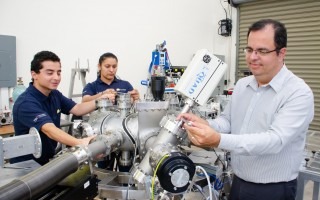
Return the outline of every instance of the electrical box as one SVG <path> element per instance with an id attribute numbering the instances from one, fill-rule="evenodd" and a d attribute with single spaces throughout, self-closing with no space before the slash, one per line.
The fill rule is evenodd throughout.
<path id="1" fill-rule="evenodd" d="M 14 36 L 0 35 L 0 88 L 9 87 L 14 87 L 16 84 L 17 79 L 16 70 L 16 37 Z"/>
<path id="2" fill-rule="evenodd" d="M 218 32 L 219 35 L 224 36 L 226 37 L 231 36 L 232 24 L 232 23 L 231 19 L 227 18 L 225 19 L 223 19 L 219 21 L 219 25 L 220 25 Z"/>

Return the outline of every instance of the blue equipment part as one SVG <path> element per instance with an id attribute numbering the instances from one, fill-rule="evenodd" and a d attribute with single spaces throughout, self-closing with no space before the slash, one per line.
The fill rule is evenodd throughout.
<path id="1" fill-rule="evenodd" d="M 165 71 L 169 69 L 170 69 L 170 63 L 168 54 L 166 49 L 164 48 L 166 44 L 166 42 L 165 40 L 162 44 L 156 46 L 158 47 L 152 52 L 152 60 L 149 67 L 149 72 L 151 75 L 153 67 L 154 66 L 161 66 L 163 69 Z"/>
<path id="2" fill-rule="evenodd" d="M 217 190 L 221 190 L 222 189 L 224 185 L 222 181 L 218 178 L 217 178 L 214 183 L 214 189 Z"/>
<path id="3" fill-rule="evenodd" d="M 141 82 L 141 86 L 142 85 L 148 86 L 149 85 L 149 81 L 147 80 L 141 80 L 140 84 Z"/>

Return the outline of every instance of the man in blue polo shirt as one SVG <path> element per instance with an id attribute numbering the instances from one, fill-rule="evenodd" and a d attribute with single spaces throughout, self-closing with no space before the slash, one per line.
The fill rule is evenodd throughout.
<path id="1" fill-rule="evenodd" d="M 15 135 L 21 135 L 28 134 L 30 128 L 34 127 L 39 131 L 42 144 L 42 153 L 41 157 L 37 159 L 30 155 L 26 155 L 11 159 L 11 163 L 19 162 L 27 160 L 33 159 L 42 165 L 46 164 L 54 155 L 57 142 L 70 146 L 81 145 L 87 145 L 94 136 L 81 139 L 77 139 L 60 129 L 60 123 L 61 113 L 66 114 L 70 114 L 83 115 L 95 110 L 96 106 L 95 101 L 91 101 L 83 103 L 77 104 L 72 100 L 63 96 L 63 94 L 57 90 L 57 88 L 61 80 L 61 67 L 60 58 L 55 54 L 49 51 L 41 51 L 35 55 L 31 63 L 31 72 L 32 80 L 25 92 L 21 94 L 15 103 L 13 109 L 13 115 Z"/>
<path id="2" fill-rule="evenodd" d="M 83 92 L 83 96 L 82 101 L 85 102 L 93 100 L 98 98 L 103 95 L 108 95 L 108 98 L 114 102 L 115 102 L 115 97 L 118 91 L 122 93 L 130 93 L 132 101 L 139 100 L 139 94 L 138 90 L 134 89 L 131 84 L 127 81 L 116 78 L 116 74 L 118 67 L 118 58 L 114 54 L 110 53 L 105 53 L 100 56 L 99 61 L 98 67 L 99 71 L 97 79 L 93 82 L 89 83 L 84 87 Z M 112 170 L 116 156 L 115 153 L 111 153 L 110 158 L 108 158 L 104 161 L 98 161 L 98 167 L 100 168 Z M 124 171 L 128 171 L 125 168 Z"/>

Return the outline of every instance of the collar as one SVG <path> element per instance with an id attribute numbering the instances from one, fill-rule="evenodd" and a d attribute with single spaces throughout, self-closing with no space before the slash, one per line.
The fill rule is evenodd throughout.
<path id="1" fill-rule="evenodd" d="M 101 80 L 100 76 L 98 77 L 97 78 L 97 82 L 100 84 L 107 84 L 105 83 Z M 110 86 L 113 82 L 117 82 L 120 80 L 116 78 L 116 77 L 115 75 L 114 79 L 110 84 Z"/>
<path id="2" fill-rule="evenodd" d="M 272 88 L 278 93 L 281 89 L 283 85 L 284 83 L 285 85 L 286 75 L 289 70 L 287 68 L 285 64 L 284 64 L 280 71 L 276 74 L 268 84 L 261 86 L 262 87 L 270 87 Z M 249 86 L 256 90 L 258 89 L 258 84 L 253 75 L 251 82 L 250 80 L 247 86 Z"/>
<path id="3" fill-rule="evenodd" d="M 42 93 L 36 88 L 33 86 L 33 82 L 31 82 L 30 81 L 29 86 L 27 89 L 34 97 L 40 101 L 44 101 L 48 99 L 47 98 L 50 96 L 51 92 L 48 97 L 46 96 Z"/>
<path id="4" fill-rule="evenodd" d="M 279 72 L 278 72 L 274 78 L 270 81 L 269 85 L 278 93 L 282 88 L 282 87 L 286 82 L 287 78 L 286 78 L 289 71 L 286 66 L 285 63 Z"/>

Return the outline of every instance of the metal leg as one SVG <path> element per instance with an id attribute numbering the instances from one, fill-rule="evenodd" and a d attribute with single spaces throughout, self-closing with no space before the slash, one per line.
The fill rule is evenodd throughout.
<path id="1" fill-rule="evenodd" d="M 319 182 L 314 182 L 313 193 L 313 200 L 318 200 L 319 198 Z"/>
<path id="2" fill-rule="evenodd" d="M 304 189 L 305 185 L 305 181 L 302 175 L 301 176 L 301 172 L 298 177 L 298 181 L 297 192 L 296 200 L 303 200 Z"/>

